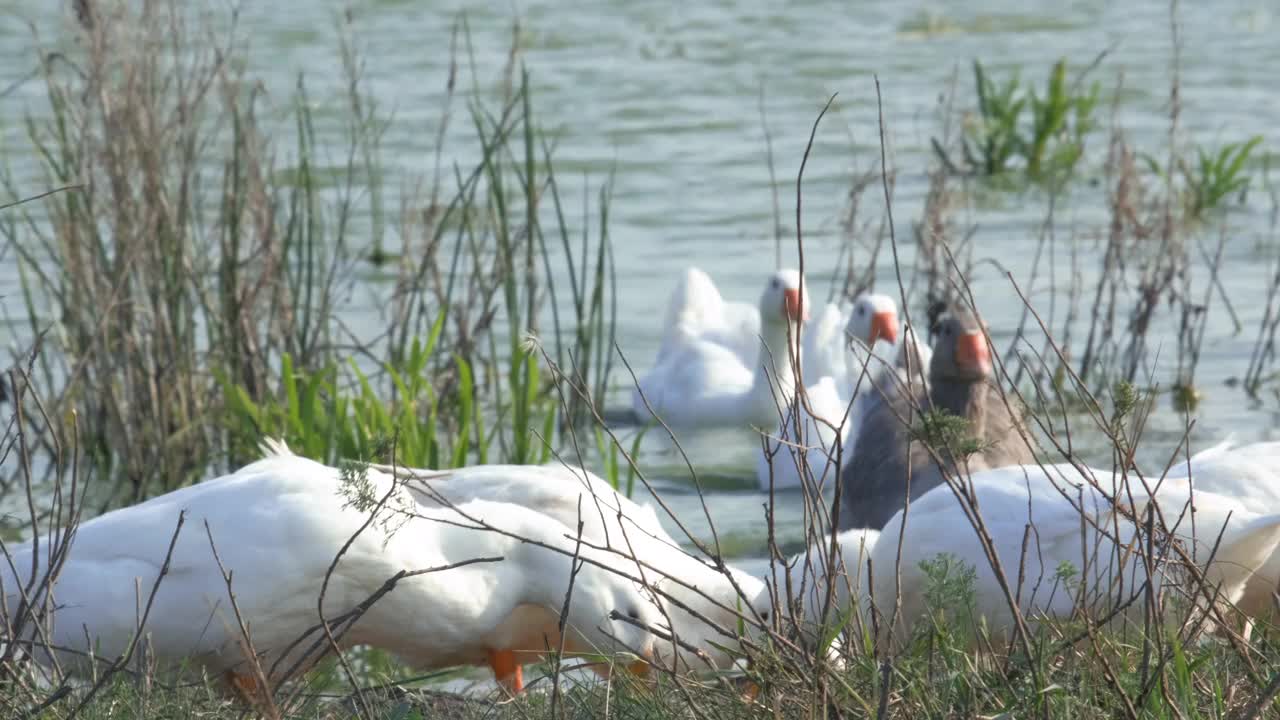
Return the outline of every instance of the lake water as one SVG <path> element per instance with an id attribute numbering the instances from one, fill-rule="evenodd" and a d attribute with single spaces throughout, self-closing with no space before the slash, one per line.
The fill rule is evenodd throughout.
<path id="1" fill-rule="evenodd" d="M 805 258 L 815 299 L 827 297 L 842 238 L 839 219 L 853 177 L 879 163 L 875 74 L 881 82 L 891 164 L 896 172 L 893 207 L 906 275 L 915 266 L 910 224 L 921 216 L 939 100 L 957 77 L 957 107 L 973 107 L 970 61 L 978 58 L 997 74 L 1019 67 L 1040 86 L 1053 61 L 1066 56 L 1077 70 L 1109 49 L 1094 77 L 1102 82 L 1107 104 L 1123 73 L 1123 98 L 1116 118 L 1137 148 L 1162 154 L 1167 146 L 1173 50 L 1168 2 L 1033 1 L 972 3 L 864 2 L 713 2 L 479 3 L 387 0 L 346 4 L 316 1 L 300 5 L 245 3 L 241 23 L 251 46 L 250 71 L 262 77 L 273 101 L 284 107 L 300 72 L 306 72 L 322 135 L 341 148 L 342 138 L 322 110 L 344 102 L 336 22 L 349 6 L 370 92 L 393 119 L 384 141 L 389 189 L 429 175 L 449 67 L 451 31 L 461 11 L 466 10 L 480 93 L 497 96 L 517 15 L 521 58 L 530 71 L 536 116 L 558 139 L 559 174 L 567 197 L 581 197 L 583 181 L 594 189 L 615 173 L 610 229 L 618 266 L 619 342 L 639 370 L 653 361 L 666 295 L 684 266 L 706 268 L 730 299 L 754 300 L 774 261 L 772 196 L 760 106 L 771 130 L 783 221 L 789 234 L 784 263 L 794 264 L 794 178 L 813 119 L 831 93 L 840 93 L 819 131 L 804 183 Z M 1265 148 L 1280 148 L 1279 4 L 1262 0 L 1180 4 L 1181 112 L 1179 141 L 1213 146 L 1262 134 Z M 1236 334 L 1220 301 L 1214 300 L 1197 382 L 1205 396 L 1197 411 L 1196 446 L 1233 433 L 1242 441 L 1274 436 L 1276 402 L 1255 403 L 1225 381 L 1243 374 L 1263 310 L 1264 292 L 1275 263 L 1269 198 L 1257 181 L 1244 206 L 1227 215 L 1224 279 L 1245 330 Z M 721 432 L 688 437 L 688 450 L 713 483 L 708 502 L 731 554 L 748 559 L 764 553 L 763 494 L 755 491 L 751 434 Z M 1048 201 L 1041 193 L 973 193 L 953 214 L 974 229 L 975 259 L 994 259 L 1025 285 Z M 1106 148 L 1106 130 L 1093 134 L 1083 166 L 1084 178 L 1056 206 L 1058 282 L 1067 283 L 1073 242 L 1086 288 L 1099 261 L 1108 220 L 1103 194 L 1088 181 L 1099 179 Z M 46 39 L 59 37 L 65 16 L 32 3 L 2 0 L 0 90 L 34 68 L 35 44 L 25 19 Z M 35 162 L 19 121 L 25 113 L 42 113 L 41 83 L 29 82 L 0 99 L 4 159 L 20 175 Z M 1001 271 L 986 263 L 975 274 L 975 291 L 998 344 L 1008 342 L 1022 307 Z M 654 437 L 639 458 L 691 524 L 705 534 L 695 497 L 669 446 Z M 1163 395 L 1148 432 L 1148 459 L 1169 452 L 1185 420 Z M 1152 379 L 1168 386 L 1176 337 L 1168 312 L 1160 315 L 1150 340 L 1164 349 Z M 451 124 L 442 159 L 467 167 L 475 148 L 464 113 Z M 13 313 L 18 279 L 11 257 L 0 268 L 0 293 Z M 883 216 L 883 197 L 875 186 L 863 196 L 862 219 Z M 778 527 L 792 537 L 799 507 L 782 498 Z M 891 255 L 883 252 L 875 275 L 880 289 L 892 288 Z M 377 308 L 359 296 L 343 311 L 355 319 Z M 627 403 L 626 378 L 617 373 L 612 406 Z M 1216 243 L 1220 220 L 1202 234 Z M 1040 292 L 1032 300 L 1043 310 L 1050 298 Z"/>

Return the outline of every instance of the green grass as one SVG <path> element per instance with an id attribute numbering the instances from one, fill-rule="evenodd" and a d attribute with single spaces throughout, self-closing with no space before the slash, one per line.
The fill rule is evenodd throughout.
<path id="1" fill-rule="evenodd" d="M 427 362 L 438 339 L 438 332 L 423 342 L 415 340 L 404 363 L 383 366 L 382 372 L 396 391 L 391 400 L 380 394 L 354 361 L 343 366 L 329 365 L 308 374 L 295 369 L 290 355 L 282 356 L 278 388 L 255 402 L 244 387 L 223 379 L 227 416 L 224 423 L 232 437 L 233 456 L 249 459 L 258 453 L 257 444 L 263 436 L 284 438 L 291 448 L 302 455 L 332 463 L 345 459 L 385 458 L 394 440 L 396 461 L 414 467 L 458 467 L 471 459 L 483 463 L 488 457 L 493 436 L 488 432 L 484 413 L 476 413 L 474 378 L 468 362 L 455 357 L 456 386 L 449 396 L 442 399 L 428 382 Z"/>

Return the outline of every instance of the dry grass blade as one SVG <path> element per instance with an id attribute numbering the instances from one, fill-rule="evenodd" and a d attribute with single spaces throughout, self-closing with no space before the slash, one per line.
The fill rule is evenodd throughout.
<path id="1" fill-rule="evenodd" d="M 233 573 L 224 566 L 207 520 L 204 525 L 210 549 L 225 585 L 228 600 L 234 616 L 239 634 L 238 639 L 244 660 L 251 670 L 259 696 L 249 698 L 261 713 L 271 720 L 280 720 L 281 714 L 274 700 L 271 684 L 259 661 L 259 653 L 254 647 L 249 628 L 245 621 L 240 609 L 233 586 Z"/>
<path id="2" fill-rule="evenodd" d="M 83 190 L 85 185 L 77 184 L 61 186 L 35 195 L 26 197 L 4 204 L 0 204 L 0 211 L 4 211 L 24 204 L 37 201 L 58 193 L 74 190 Z"/>

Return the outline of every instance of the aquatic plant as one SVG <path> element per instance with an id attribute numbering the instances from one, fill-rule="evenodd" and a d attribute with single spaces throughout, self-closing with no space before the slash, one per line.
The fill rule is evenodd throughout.
<path id="1" fill-rule="evenodd" d="M 1193 147 L 1194 160 L 1189 160 L 1181 153 L 1172 158 L 1176 173 L 1182 180 L 1182 209 L 1190 220 L 1197 221 L 1225 208 L 1232 199 L 1242 201 L 1253 180 L 1248 163 L 1254 151 L 1258 149 L 1264 139 L 1260 136 L 1254 136 L 1244 141 L 1226 143 L 1215 149 L 1200 145 Z M 1162 163 L 1150 154 L 1142 154 L 1150 173 L 1168 181 L 1172 180 L 1166 163 Z"/>
<path id="2" fill-rule="evenodd" d="M 1019 169 L 1034 181 L 1057 181 L 1071 174 L 1083 155 L 1086 138 L 1094 128 L 1100 85 L 1096 82 L 1085 86 L 1082 77 L 1068 83 L 1066 59 L 1053 64 L 1043 90 L 1023 85 L 1016 70 L 1003 82 L 994 80 L 978 59 L 972 63 L 976 100 L 976 115 L 967 125 L 961 144 L 961 162 L 955 163 L 939 138 L 931 140 L 935 155 L 954 173 L 993 177 Z"/>

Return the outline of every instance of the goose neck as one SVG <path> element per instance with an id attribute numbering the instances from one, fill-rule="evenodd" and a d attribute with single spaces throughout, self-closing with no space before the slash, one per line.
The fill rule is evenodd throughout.
<path id="1" fill-rule="evenodd" d="M 795 368 L 792 357 L 793 353 L 798 354 L 799 327 L 785 322 L 766 323 L 761 329 L 761 346 L 753 380 L 756 393 L 767 393 L 783 402 L 788 402 L 795 392 Z M 787 332 L 790 325 L 791 333 Z"/>
<path id="2" fill-rule="evenodd" d="M 931 383 L 930 399 L 933 407 L 967 419 L 970 424 L 970 432 L 979 437 L 985 429 L 986 419 L 985 405 L 989 386 L 985 380 L 960 380 L 934 378 Z"/>

